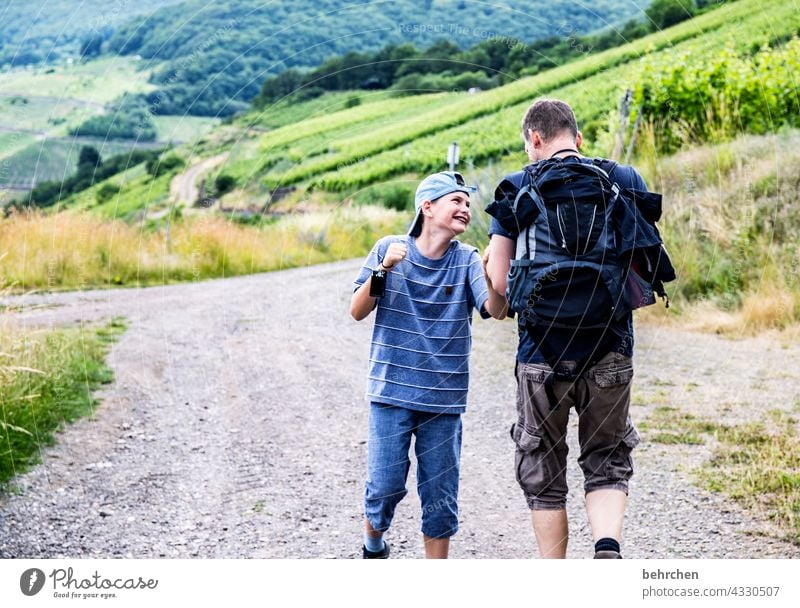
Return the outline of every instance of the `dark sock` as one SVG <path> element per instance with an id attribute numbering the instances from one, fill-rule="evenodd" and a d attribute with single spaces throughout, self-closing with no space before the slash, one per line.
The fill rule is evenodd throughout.
<path id="1" fill-rule="evenodd" d="M 606 551 L 614 551 L 620 554 L 620 545 L 618 541 L 612 538 L 605 537 L 598 540 L 595 544 L 595 552 Z"/>

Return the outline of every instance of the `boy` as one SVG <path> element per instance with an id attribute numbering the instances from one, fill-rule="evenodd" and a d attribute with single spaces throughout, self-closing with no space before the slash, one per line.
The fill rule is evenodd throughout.
<path id="1" fill-rule="evenodd" d="M 416 436 L 418 490 L 422 505 L 422 528 L 426 558 L 447 558 L 450 538 L 458 528 L 457 502 L 461 440 L 461 413 L 465 411 L 468 383 L 468 361 L 471 345 L 471 318 L 473 306 L 487 319 L 488 294 L 478 251 L 453 239 L 465 231 L 471 219 L 469 194 L 476 189 L 467 185 L 460 173 L 442 172 L 428 176 L 418 186 L 415 197 L 416 215 L 407 236 L 386 236 L 377 242 L 356 279 L 350 314 L 359 322 L 377 309 L 370 356 L 367 397 L 370 401 L 368 472 L 365 491 L 365 539 L 362 556 L 366 559 L 387 559 L 390 549 L 382 537 L 391 524 L 396 506 L 407 492 L 405 485 L 410 463 L 408 454 L 412 435 Z"/>

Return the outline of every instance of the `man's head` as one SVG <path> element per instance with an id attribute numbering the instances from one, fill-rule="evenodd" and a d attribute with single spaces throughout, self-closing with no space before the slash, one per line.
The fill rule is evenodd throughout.
<path id="1" fill-rule="evenodd" d="M 467 185 L 462 175 L 456 172 L 440 172 L 427 176 L 418 186 L 415 196 L 415 217 L 408 232 L 410 236 L 418 237 L 422 232 L 422 227 L 426 217 L 431 221 L 448 227 L 458 234 L 464 232 L 469 223 L 471 216 L 469 209 L 469 195 L 477 189 Z"/>
<path id="2" fill-rule="evenodd" d="M 522 132 L 526 151 L 532 161 L 541 160 L 556 151 L 553 144 L 563 148 L 568 143 L 573 147 L 579 147 L 582 141 L 582 136 L 577 126 L 577 122 L 573 111 L 567 103 L 559 100 L 545 99 L 539 99 L 529 107 L 522 121 Z"/>

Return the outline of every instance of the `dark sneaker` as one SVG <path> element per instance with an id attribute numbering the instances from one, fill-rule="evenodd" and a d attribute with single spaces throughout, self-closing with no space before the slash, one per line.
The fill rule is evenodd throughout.
<path id="1" fill-rule="evenodd" d="M 388 559 L 390 552 L 390 547 L 388 543 L 384 540 L 384 547 L 382 551 L 375 552 L 369 551 L 363 545 L 363 559 Z"/>
<path id="2" fill-rule="evenodd" d="M 616 551 L 610 550 L 602 550 L 595 553 L 594 559 L 623 559 L 620 553 Z"/>

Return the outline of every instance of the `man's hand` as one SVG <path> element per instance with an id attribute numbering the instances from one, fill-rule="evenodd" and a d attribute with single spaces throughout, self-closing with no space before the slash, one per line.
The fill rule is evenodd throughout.
<path id="1" fill-rule="evenodd" d="M 491 281 L 488 272 L 488 267 L 490 255 L 491 247 L 491 241 L 484 250 L 482 257 L 482 261 L 484 273 L 487 284 L 491 286 Z"/>
<path id="2" fill-rule="evenodd" d="M 384 257 L 381 263 L 383 267 L 387 270 L 392 268 L 406 257 L 407 253 L 407 248 L 406 244 L 399 242 L 390 244 Z"/>

